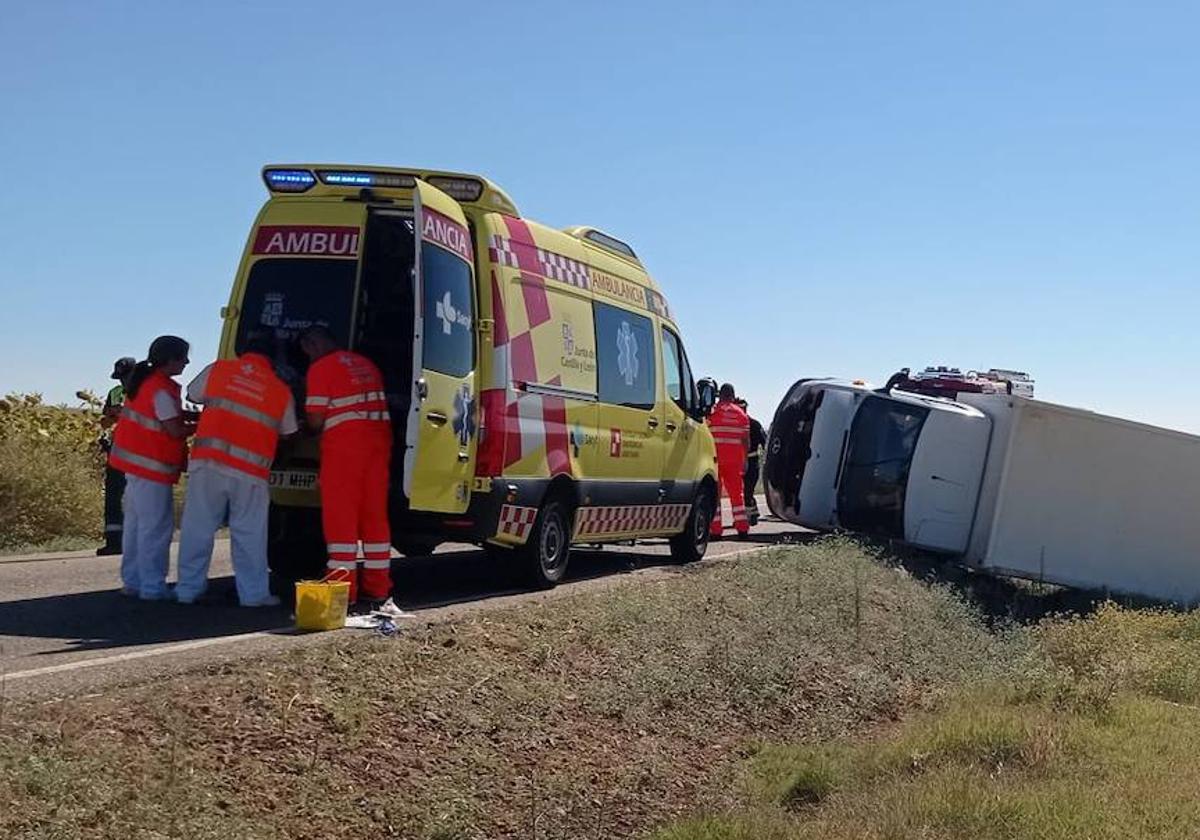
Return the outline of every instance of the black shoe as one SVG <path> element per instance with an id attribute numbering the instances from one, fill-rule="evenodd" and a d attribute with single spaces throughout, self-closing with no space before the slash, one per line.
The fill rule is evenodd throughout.
<path id="1" fill-rule="evenodd" d="M 99 548 L 95 551 L 96 556 L 113 556 L 122 554 L 122 546 L 106 545 Z"/>
<path id="2" fill-rule="evenodd" d="M 747 532 L 739 532 L 737 536 L 738 541 L 746 542 L 750 540 L 750 534 Z"/>

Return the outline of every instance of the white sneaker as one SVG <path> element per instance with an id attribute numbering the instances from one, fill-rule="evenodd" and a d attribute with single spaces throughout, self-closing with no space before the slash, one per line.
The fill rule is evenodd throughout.
<path id="1" fill-rule="evenodd" d="M 248 608 L 275 607 L 281 605 L 281 599 L 277 596 L 273 595 L 269 595 L 258 601 L 247 603 L 242 603 L 241 606 Z"/>
<path id="2" fill-rule="evenodd" d="M 406 612 L 395 603 L 393 599 L 389 597 L 383 604 L 373 610 L 373 614 L 380 615 L 395 619 L 401 619 L 416 618 L 415 614 L 410 612 Z"/>

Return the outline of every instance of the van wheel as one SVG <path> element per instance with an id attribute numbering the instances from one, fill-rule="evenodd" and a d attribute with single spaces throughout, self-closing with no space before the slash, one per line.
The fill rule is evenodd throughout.
<path id="1" fill-rule="evenodd" d="M 552 588 L 562 580 L 566 572 L 570 550 L 570 540 L 571 512 L 569 506 L 560 499 L 551 498 L 545 502 L 540 511 L 527 543 L 520 551 L 520 558 L 524 562 L 526 577 L 532 586 L 542 589 Z"/>
<path id="2" fill-rule="evenodd" d="M 699 561 L 704 557 L 709 541 L 711 523 L 714 515 L 714 494 L 710 488 L 704 488 L 698 494 L 693 504 L 683 532 L 670 539 L 671 556 L 677 563 L 690 563 Z"/>

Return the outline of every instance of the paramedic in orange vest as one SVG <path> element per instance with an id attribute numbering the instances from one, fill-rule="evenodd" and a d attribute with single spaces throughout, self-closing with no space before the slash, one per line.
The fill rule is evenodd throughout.
<path id="1" fill-rule="evenodd" d="M 189 344 L 177 336 L 159 336 L 150 345 L 147 359 L 136 364 L 130 375 L 126 398 L 114 431 L 108 466 L 127 475 L 124 495 L 123 552 L 121 564 L 122 594 L 144 600 L 170 600 L 175 596 L 166 584 L 170 545 L 174 529 L 173 488 L 186 464 L 186 438 L 192 429 L 185 420 L 180 397 L 180 385 L 171 378 L 182 373 L 188 363 Z"/>
<path id="2" fill-rule="evenodd" d="M 368 602 L 388 601 L 391 590 L 390 562 L 391 540 L 388 507 L 389 473 L 392 443 L 392 432 L 381 373 L 373 362 L 361 355 L 342 349 L 328 329 L 316 325 L 302 332 L 299 345 L 312 362 L 307 373 L 305 411 L 307 429 L 320 433 L 320 483 L 324 537 L 327 545 L 329 580 L 348 580 L 352 604 L 360 595 Z M 361 576 L 356 566 L 360 541 L 364 560 Z"/>
<path id="3" fill-rule="evenodd" d="M 216 361 L 205 368 L 187 387 L 188 400 L 204 406 L 191 452 L 185 503 L 181 526 L 177 599 L 180 603 L 194 603 L 205 593 L 216 531 L 227 521 L 231 540 L 231 556 L 239 603 L 244 607 L 267 607 L 279 605 L 280 599 L 270 593 L 267 552 L 270 469 L 280 435 L 294 434 L 298 429 L 292 392 L 273 371 L 269 339 L 262 333 L 251 333 L 246 339 L 244 351 L 235 359 Z"/>
<path id="4" fill-rule="evenodd" d="M 736 395 L 733 385 L 726 383 L 721 386 L 718 401 L 707 421 L 716 446 L 719 483 L 731 502 L 734 526 L 739 536 L 744 538 L 750 532 L 744 497 L 744 475 L 749 444 L 750 424 L 747 414 L 735 403 Z M 723 532 L 722 513 L 719 498 L 710 531 L 711 536 L 719 538 Z"/>

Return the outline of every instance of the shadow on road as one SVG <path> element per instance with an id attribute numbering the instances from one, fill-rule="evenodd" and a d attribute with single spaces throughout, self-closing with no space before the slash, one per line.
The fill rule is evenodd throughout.
<path id="1" fill-rule="evenodd" d="M 243 609 L 236 604 L 233 578 L 227 576 L 210 580 L 210 603 L 192 606 L 127 599 L 114 590 L 47 596 L 0 604 L 0 636 L 65 640 L 63 644 L 29 654 L 37 656 L 206 639 L 283 628 L 290 624 L 290 608 Z M 522 582 L 518 563 L 492 559 L 481 549 L 440 553 L 426 558 L 396 558 L 392 571 L 397 602 L 410 611 L 480 601 L 528 591 Z M 649 541 L 635 546 L 608 546 L 603 549 L 581 548 L 572 552 L 566 582 L 576 582 L 625 574 L 646 568 L 673 566 L 664 541 Z M 797 531 L 754 535 L 747 541 L 722 540 L 710 549 L 710 556 L 761 546 L 795 544 L 816 536 Z"/>

